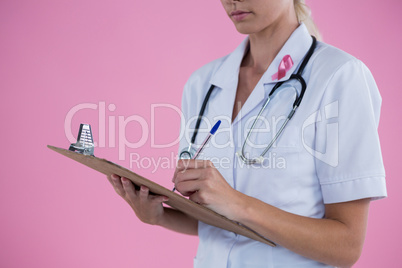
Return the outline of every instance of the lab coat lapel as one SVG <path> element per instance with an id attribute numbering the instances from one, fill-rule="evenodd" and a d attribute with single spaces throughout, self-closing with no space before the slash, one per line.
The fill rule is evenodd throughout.
<path id="1" fill-rule="evenodd" d="M 280 81 L 284 81 L 288 80 L 293 73 L 297 70 L 303 59 L 307 53 L 312 43 L 312 38 L 309 33 L 305 25 L 301 24 L 292 34 L 284 45 L 271 64 L 267 70 L 264 74 L 261 80 L 262 80 L 264 84 L 275 83 Z M 272 76 L 279 71 L 278 70 L 279 65 L 286 55 L 290 55 L 293 62 L 293 66 L 287 71 L 285 76 L 277 81 L 277 79 L 273 80 Z"/>
<path id="2" fill-rule="evenodd" d="M 270 89 L 279 81 L 284 81 L 288 80 L 291 74 L 294 73 L 302 61 L 312 43 L 312 39 L 305 25 L 301 24 L 292 34 L 268 68 L 249 97 L 239 113 L 233 122 L 234 125 L 245 116 L 261 104 L 264 99 L 268 96 Z M 214 85 L 219 89 L 211 103 L 210 108 L 213 114 L 220 115 L 230 118 L 232 117 L 233 106 L 237 89 L 240 65 L 248 45 L 248 37 L 230 54 L 229 54 L 220 67 L 211 78 L 210 83 Z M 285 55 L 290 55 L 294 63 L 292 67 L 287 71 L 285 76 L 279 80 L 273 80 L 272 75 L 278 71 L 278 67 Z"/>
<path id="3" fill-rule="evenodd" d="M 235 124 L 245 116 L 257 107 L 265 98 L 264 86 L 263 85 L 261 80 L 260 80 L 244 104 L 233 122 L 233 126 Z"/>
<path id="4" fill-rule="evenodd" d="M 257 107 L 256 116 L 258 113 L 260 108 L 263 103 L 263 100 L 267 98 L 271 90 L 276 83 L 280 81 L 285 81 L 289 79 L 292 73 L 294 73 L 301 63 L 304 57 L 308 51 L 312 43 L 312 39 L 305 25 L 301 24 L 292 34 L 263 75 L 250 95 L 236 118 L 232 123 L 235 124 L 249 113 Z M 278 72 L 278 68 L 282 60 L 286 55 L 290 55 L 294 65 L 287 71 L 285 76 L 279 80 L 273 80 L 272 75 Z"/>
<path id="5" fill-rule="evenodd" d="M 231 125 L 232 112 L 237 88 L 239 71 L 240 65 L 248 45 L 248 38 L 245 38 L 241 44 L 230 54 L 226 58 L 218 69 L 211 78 L 210 83 L 216 87 L 216 95 L 211 99 L 210 108 L 211 113 L 216 116 L 221 116 L 225 118 L 225 121 L 228 121 Z"/>

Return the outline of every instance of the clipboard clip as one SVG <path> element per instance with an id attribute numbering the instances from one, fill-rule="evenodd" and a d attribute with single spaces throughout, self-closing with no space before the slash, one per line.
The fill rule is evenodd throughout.
<path id="1" fill-rule="evenodd" d="M 77 138 L 77 142 L 70 145 L 69 150 L 72 151 L 80 153 L 86 155 L 94 156 L 94 145 L 91 128 L 90 124 L 80 124 L 80 126 Z"/>

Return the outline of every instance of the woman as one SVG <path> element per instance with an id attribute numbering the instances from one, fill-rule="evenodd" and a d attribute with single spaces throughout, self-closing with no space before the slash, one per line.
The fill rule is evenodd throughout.
<path id="1" fill-rule="evenodd" d="M 311 19 L 302 17 L 308 13 L 302 0 L 221 0 L 225 10 L 239 32 L 249 37 L 231 54 L 208 64 L 196 71 L 187 82 L 183 95 L 182 110 L 186 120 L 196 118 L 209 88 L 213 88 L 200 129 L 205 129 L 219 118 L 223 121 L 214 141 L 204 151 L 203 160 L 179 160 L 173 180 L 176 189 L 185 196 L 231 219 L 247 226 L 276 243 L 277 247 L 272 247 L 195 220 L 178 211 L 161 206 L 167 197 L 149 195 L 146 186 L 137 191 L 128 180 L 114 175 L 109 179 L 116 190 L 130 205 L 142 222 L 162 226 L 175 231 L 199 236 L 200 242 L 194 265 L 198 267 L 351 267 L 359 258 L 364 242 L 370 200 L 386 197 L 385 176 L 377 132 L 381 99 L 374 81 L 369 71 L 360 61 L 341 51 L 321 42 L 315 43 L 310 34 L 318 37 Z M 294 92 L 301 94 L 301 85 L 295 80 L 286 80 L 299 71 L 308 85 L 301 103 L 279 138 L 259 162 L 248 165 L 240 159 L 256 160 L 283 123 L 283 115 L 287 115 L 296 97 Z M 286 81 L 273 95 L 272 99 L 260 118 L 256 117 L 275 84 L 281 81 Z M 313 53 L 307 65 L 301 66 L 310 49 Z M 183 138 L 179 148 L 188 148 L 189 141 Z M 248 138 L 253 121 L 258 122 Z M 204 137 L 199 134 L 196 143 L 200 143 Z"/>

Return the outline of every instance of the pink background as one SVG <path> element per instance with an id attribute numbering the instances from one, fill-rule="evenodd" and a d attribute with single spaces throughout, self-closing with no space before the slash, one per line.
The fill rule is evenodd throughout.
<path id="1" fill-rule="evenodd" d="M 182 87 L 191 73 L 203 64 L 231 52 L 243 39 L 226 16 L 219 1 L 196 2 L 185 0 L 176 1 L 82 0 L 0 0 L 0 81 L 1 97 L 0 116 L 2 124 L 1 138 L 0 223 L 0 267 L 191 267 L 197 244 L 197 239 L 143 224 L 137 220 L 128 205 L 116 195 L 104 176 L 54 153 L 46 148 L 47 144 L 68 148 L 69 142 L 64 131 L 64 120 L 69 110 L 80 103 L 106 104 L 106 128 L 114 120 L 118 126 L 118 117 L 140 116 L 151 124 L 151 104 L 164 103 L 180 106 Z M 400 173 L 401 145 L 401 49 L 402 3 L 398 0 L 327 1 L 309 0 L 313 15 L 326 41 L 352 54 L 366 63 L 375 77 L 383 97 L 382 115 L 379 129 L 387 178 L 389 198 L 372 203 L 365 249 L 356 267 L 395 267 L 402 262 L 400 248 L 402 219 L 400 212 L 402 201 Z M 177 152 L 177 145 L 162 149 L 151 148 L 150 138 L 146 136 L 146 144 L 137 149 L 126 149 L 126 160 L 118 160 L 118 148 L 110 144 L 106 132 L 106 145 L 95 150 L 96 155 L 107 158 L 129 168 L 128 154 L 134 152 L 146 157 L 161 158 Z M 171 110 L 160 110 L 155 117 L 155 140 L 160 143 L 172 141 L 178 135 L 179 116 Z M 74 137 L 81 121 L 91 123 L 95 134 L 95 140 L 99 140 L 99 110 L 86 109 L 76 114 L 71 121 Z M 153 173 L 150 169 L 135 169 L 138 173 L 151 178 L 170 188 L 173 170 L 171 166 Z M 141 125 L 134 122 L 128 124 L 125 133 L 128 140 L 135 142 L 141 138 Z M 116 110 L 107 110 L 108 104 L 115 104 Z M 117 145 L 120 130 L 112 128 L 115 132 Z"/>

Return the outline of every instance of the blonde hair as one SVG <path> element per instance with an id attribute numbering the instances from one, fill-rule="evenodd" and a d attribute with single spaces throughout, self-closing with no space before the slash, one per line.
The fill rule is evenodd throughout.
<path id="1" fill-rule="evenodd" d="M 316 37 L 318 41 L 319 40 L 323 40 L 320 33 L 311 16 L 311 11 L 309 7 L 305 4 L 305 0 L 294 0 L 294 6 L 297 18 L 300 23 L 303 22 L 306 26 L 310 34 Z"/>

